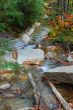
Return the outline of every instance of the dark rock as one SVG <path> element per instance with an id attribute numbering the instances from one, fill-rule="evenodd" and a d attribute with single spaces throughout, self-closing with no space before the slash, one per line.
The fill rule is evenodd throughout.
<path id="1" fill-rule="evenodd" d="M 6 38 L 10 39 L 14 39 L 14 35 L 11 34 L 6 32 L 0 32 L 0 39 L 5 39 Z"/>
<path id="2" fill-rule="evenodd" d="M 50 80 L 54 80 L 59 81 L 65 83 L 73 84 L 73 65 L 71 66 L 65 66 L 59 67 L 52 69 L 48 69 L 45 73 L 45 75 L 47 75 L 49 79 Z"/>

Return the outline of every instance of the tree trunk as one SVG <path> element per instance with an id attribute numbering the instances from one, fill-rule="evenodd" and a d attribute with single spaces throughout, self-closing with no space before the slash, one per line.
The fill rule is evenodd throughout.
<path id="1" fill-rule="evenodd" d="M 63 11 L 66 12 L 67 12 L 67 0 L 63 0 Z"/>

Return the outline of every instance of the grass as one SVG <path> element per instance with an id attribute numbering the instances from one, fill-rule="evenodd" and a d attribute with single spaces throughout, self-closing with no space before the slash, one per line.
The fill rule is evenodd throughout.
<path id="1" fill-rule="evenodd" d="M 11 50 L 10 46 L 12 43 L 12 41 L 8 39 L 7 40 L 3 39 L 5 40 L 0 40 L 0 56 L 3 56 L 4 55 L 6 51 L 11 51 L 12 49 Z"/>

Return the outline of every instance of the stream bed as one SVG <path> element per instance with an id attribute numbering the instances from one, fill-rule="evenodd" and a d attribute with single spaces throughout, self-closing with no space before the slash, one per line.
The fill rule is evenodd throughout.
<path id="1" fill-rule="evenodd" d="M 30 65 L 30 68 L 29 65 L 25 65 L 23 70 L 22 70 L 18 68 L 18 71 L 14 72 L 7 74 L 9 73 L 4 73 L 4 75 L 1 75 L 0 73 L 0 87 L 2 84 L 6 84 L 6 83 L 10 84 L 10 87 L 5 90 L 0 90 L 0 110 L 20 110 L 21 108 L 28 107 L 33 107 L 35 104 L 35 102 L 33 94 L 33 90 L 29 82 L 27 73 L 31 71 L 33 73 L 33 77 L 38 76 L 40 77 L 41 76 L 43 71 L 45 71 L 49 68 L 50 69 L 55 68 L 63 65 L 60 64 L 60 63 L 55 60 L 51 59 L 46 59 L 46 57 L 41 65 Z M 44 45 L 41 44 L 43 43 L 41 43 L 50 30 L 49 31 L 49 27 L 45 26 L 42 26 L 35 30 L 37 31 L 33 33 L 32 36 L 31 35 L 33 41 L 32 46 L 29 44 L 28 43 L 28 48 L 39 48 L 39 45 L 43 45 L 42 46 L 43 51 Z M 55 85 L 58 90 L 69 103 L 73 103 L 73 87 L 72 85 L 60 84 L 56 85 L 58 84 Z M 56 102 L 55 103 L 56 99 L 53 94 L 49 87 L 48 88 L 37 80 L 37 77 L 36 80 L 35 80 L 37 84 L 37 85 L 40 89 L 41 94 L 48 94 L 48 92 L 51 93 L 52 97 L 51 98 L 55 98 L 54 101 L 55 99 L 54 103 L 54 106 L 50 105 L 51 110 L 56 110 L 54 109 Z M 9 40 L 7 44 L 3 38 L 0 48 L 0 59 L 1 65 L 4 61 L 5 62 L 3 58 L 2 59 L 2 54 L 6 54 L 1 52 L 6 52 L 11 51 L 9 47 L 6 48 L 4 47 L 9 46 L 9 42 L 11 46 L 13 41 L 12 42 L 10 41 Z M 59 49 L 58 54 L 59 58 L 63 58 L 62 57 L 63 52 L 64 52 L 62 48 L 61 47 L 61 52 Z M 47 41 L 47 45 L 46 43 L 43 44 L 46 44 L 45 47 L 52 45 L 51 43 Z M 16 46 L 18 46 L 22 45 L 23 48 L 23 44 L 22 42 L 18 44 L 21 44 Z M 4 67 L 6 68 L 10 67 L 8 66 Z M 34 72 L 35 69 L 38 72 Z M 37 44 L 36 45 L 36 46 L 33 45 Z M 45 52 L 46 54 L 46 49 Z M 52 100 L 54 99 L 50 99 Z M 52 107 L 54 108 L 51 108 Z"/>

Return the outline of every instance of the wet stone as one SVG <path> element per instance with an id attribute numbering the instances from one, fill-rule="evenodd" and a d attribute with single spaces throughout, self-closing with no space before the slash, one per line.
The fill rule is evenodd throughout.
<path id="1" fill-rule="evenodd" d="M 34 42 L 39 43 L 45 38 L 46 38 L 50 30 L 49 31 L 48 27 L 42 27 L 44 28 L 39 28 L 41 29 L 36 31 L 38 31 L 38 35 L 37 33 L 34 34 L 32 38 L 33 38 Z"/>
<path id="2" fill-rule="evenodd" d="M 17 40 L 14 40 L 12 46 L 11 44 L 10 48 L 15 49 L 23 49 L 29 44 L 26 44 L 23 40 L 19 39 L 15 39 Z"/>
<path id="3" fill-rule="evenodd" d="M 51 69 L 48 69 L 48 70 L 43 73 L 48 76 L 50 80 L 54 80 L 59 81 L 64 83 L 73 84 L 73 65 L 69 66 L 63 66 Z"/>
<path id="4" fill-rule="evenodd" d="M 14 52 L 14 54 L 13 53 L 9 53 L 4 55 L 4 58 L 6 61 L 11 61 L 14 62 L 17 61 L 19 64 L 24 64 L 25 62 L 29 62 L 35 64 L 42 62 L 44 60 L 44 51 L 40 49 L 21 49 L 16 51 L 16 52 Z M 14 58 L 14 57 L 16 57 Z M 15 59 L 15 58 L 17 58 Z"/>
<path id="5" fill-rule="evenodd" d="M 8 89 L 12 86 L 8 83 L 0 85 L 0 90 L 3 90 Z"/>

